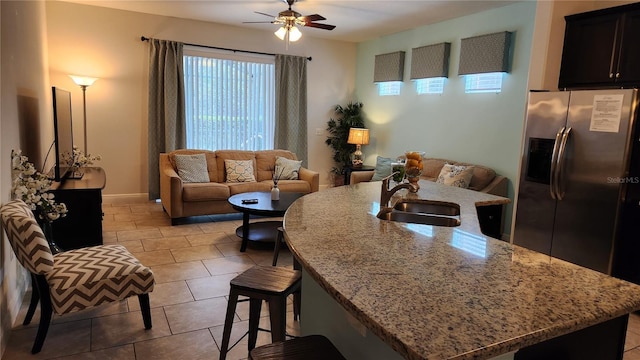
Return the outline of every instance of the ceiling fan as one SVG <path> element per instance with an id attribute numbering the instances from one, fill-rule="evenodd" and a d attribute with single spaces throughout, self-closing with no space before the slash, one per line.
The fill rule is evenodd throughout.
<path id="1" fill-rule="evenodd" d="M 246 23 L 269 23 L 283 25 L 275 33 L 276 36 L 282 40 L 291 41 L 295 41 L 299 40 L 302 34 L 296 26 L 301 26 L 312 27 L 327 30 L 333 30 L 336 26 L 314 22 L 316 21 L 327 20 L 322 15 L 315 14 L 304 16 L 290 8 L 298 0 L 281 0 L 289 5 L 288 9 L 281 12 L 276 16 L 260 12 L 255 12 L 275 19 L 271 21 L 243 22 Z"/>

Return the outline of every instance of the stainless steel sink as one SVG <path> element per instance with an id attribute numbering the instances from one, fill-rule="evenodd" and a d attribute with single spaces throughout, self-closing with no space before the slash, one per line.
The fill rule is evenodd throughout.
<path id="1" fill-rule="evenodd" d="M 459 217 L 455 216 L 447 216 L 415 212 L 410 212 L 387 208 L 380 211 L 376 216 L 380 219 L 408 223 L 428 225 L 452 227 L 459 226 L 461 223 Z"/>
<path id="2" fill-rule="evenodd" d="M 460 206 L 454 203 L 438 201 L 414 199 L 416 200 L 402 200 L 394 205 L 393 209 L 405 212 L 451 216 L 460 216 Z"/>

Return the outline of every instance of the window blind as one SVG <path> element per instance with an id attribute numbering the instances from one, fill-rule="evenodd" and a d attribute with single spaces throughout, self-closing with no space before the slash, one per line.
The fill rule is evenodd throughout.
<path id="1" fill-rule="evenodd" d="M 259 150 L 273 149 L 275 122 L 275 72 L 273 63 L 269 63 L 184 55 L 184 59 L 187 144 L 188 148 L 193 148 L 214 150 L 221 149 Z"/>

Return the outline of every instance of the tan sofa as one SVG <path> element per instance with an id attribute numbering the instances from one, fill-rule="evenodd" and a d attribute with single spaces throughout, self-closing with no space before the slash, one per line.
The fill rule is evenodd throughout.
<path id="1" fill-rule="evenodd" d="M 160 174 L 160 189 L 162 206 L 175 224 L 177 219 L 190 216 L 220 214 L 236 212 L 227 200 L 230 196 L 240 193 L 258 191 L 269 191 L 272 187 L 276 156 L 297 160 L 296 155 L 286 150 L 245 151 L 237 150 L 222 150 L 214 151 L 202 150 L 182 149 L 167 153 L 162 153 L 159 160 Z M 203 152 L 207 160 L 207 166 L 210 183 L 185 183 L 178 175 L 175 160 L 175 154 L 198 154 Z M 278 186 L 281 191 L 309 193 L 319 191 L 319 173 L 301 167 L 299 171 L 299 180 L 280 180 Z M 253 160 L 253 166 L 256 182 L 232 183 L 226 183 L 225 159 L 236 160 Z"/>
<path id="2" fill-rule="evenodd" d="M 426 180 L 435 181 L 445 163 L 456 165 L 473 165 L 474 169 L 473 176 L 470 182 L 469 189 L 491 194 L 500 196 L 507 197 L 507 186 L 508 182 L 506 177 L 498 175 L 493 169 L 484 166 L 442 159 L 432 158 L 423 158 L 423 171 L 421 178 Z M 370 181 L 375 171 L 359 171 L 351 173 L 350 184 L 356 184 L 365 181 Z"/>

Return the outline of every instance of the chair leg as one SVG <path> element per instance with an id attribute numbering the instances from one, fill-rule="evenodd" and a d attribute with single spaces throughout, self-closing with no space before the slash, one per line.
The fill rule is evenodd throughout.
<path id="1" fill-rule="evenodd" d="M 248 352 L 255 348 L 257 340 L 259 323 L 260 319 L 260 315 L 262 303 L 262 299 L 251 298 L 250 301 L 249 327 Z"/>
<path id="2" fill-rule="evenodd" d="M 285 341 L 286 327 L 286 298 L 283 297 L 278 299 L 272 298 L 269 302 L 270 318 L 271 330 L 272 342 Z"/>
<path id="3" fill-rule="evenodd" d="M 282 226 L 277 228 L 278 233 L 276 239 L 274 247 L 273 259 L 272 266 L 276 266 L 281 246 L 281 243 L 283 239 L 283 230 Z"/>
<path id="4" fill-rule="evenodd" d="M 38 290 L 37 281 L 34 274 L 31 274 L 32 288 L 31 297 L 29 307 L 27 313 L 23 322 L 23 325 L 29 325 L 32 319 L 39 301 L 39 294 Z"/>
<path id="5" fill-rule="evenodd" d="M 142 314 L 144 325 L 147 330 L 152 328 L 152 322 L 150 306 L 149 295 L 148 293 L 144 293 L 146 294 L 142 294 L 138 295 L 138 298 Z"/>
<path id="6" fill-rule="evenodd" d="M 220 360 L 225 360 L 229 345 L 230 340 L 231 330 L 233 323 L 238 297 L 238 293 L 232 289 L 231 289 L 229 297 L 226 316 L 224 326 L 222 343 L 220 349 Z"/>
<path id="7" fill-rule="evenodd" d="M 299 290 L 293 293 L 293 309 L 294 321 L 296 321 L 299 319 L 301 310 L 301 291 Z"/>
<path id="8" fill-rule="evenodd" d="M 35 354 L 40 352 L 44 343 L 48 330 L 52 316 L 53 309 L 52 308 L 51 300 L 46 279 L 43 275 L 35 275 L 34 277 L 37 285 L 39 294 L 40 294 L 41 312 L 40 320 L 36 337 L 31 352 Z"/>

